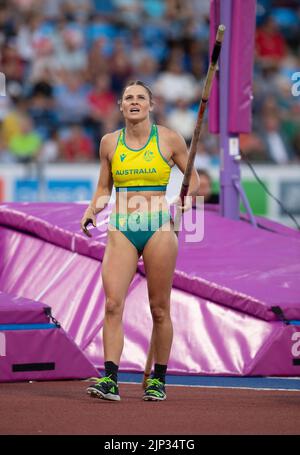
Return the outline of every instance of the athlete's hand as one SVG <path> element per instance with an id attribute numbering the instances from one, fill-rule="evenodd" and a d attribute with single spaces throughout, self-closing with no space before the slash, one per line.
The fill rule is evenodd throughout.
<path id="1" fill-rule="evenodd" d="M 96 226 L 96 217 L 92 208 L 93 207 L 88 207 L 83 216 L 80 223 L 83 233 L 89 237 L 93 237 L 92 236 L 88 230 L 87 228 L 89 224 L 92 224 L 95 228 Z"/>
<path id="2" fill-rule="evenodd" d="M 180 197 L 179 195 L 174 199 L 173 203 L 177 208 L 177 209 L 182 211 L 180 212 L 185 212 L 191 209 L 193 203 L 192 198 L 193 200 L 192 196 L 185 196 L 183 203 L 182 202 Z"/>

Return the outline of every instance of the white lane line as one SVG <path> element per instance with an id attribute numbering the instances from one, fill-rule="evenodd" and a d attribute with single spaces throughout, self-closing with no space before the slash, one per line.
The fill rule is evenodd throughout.
<path id="1" fill-rule="evenodd" d="M 189 385 L 175 384 L 171 384 L 167 383 L 166 386 L 169 387 L 182 387 L 199 388 L 203 388 L 224 389 L 245 390 L 266 391 L 281 391 L 296 392 L 300 392 L 300 389 L 280 388 L 270 388 L 252 387 L 244 386 L 246 387 L 223 386 L 201 385 Z M 124 384 L 141 385 L 141 383 L 137 382 L 130 382 L 118 381 L 119 384 Z"/>

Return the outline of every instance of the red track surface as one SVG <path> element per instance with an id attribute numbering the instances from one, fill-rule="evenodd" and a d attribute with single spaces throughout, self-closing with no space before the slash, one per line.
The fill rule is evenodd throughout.
<path id="1" fill-rule="evenodd" d="M 182 387 L 167 386 L 168 399 L 164 402 L 145 402 L 141 400 L 142 390 L 140 385 L 120 384 L 120 393 L 122 398 L 120 402 L 110 402 L 89 397 L 84 392 L 89 383 L 80 381 L 55 381 L 51 382 L 19 383 L 0 384 L 0 434 L 14 435 L 18 434 L 37 435 L 55 434 L 59 435 L 70 434 L 83 435 L 87 434 L 112 435 L 148 435 L 255 434 L 300 434 L 300 392 L 286 391 L 271 391 Z"/>

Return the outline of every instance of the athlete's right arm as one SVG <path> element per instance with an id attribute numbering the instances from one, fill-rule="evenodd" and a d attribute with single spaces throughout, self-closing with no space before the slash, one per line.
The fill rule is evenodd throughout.
<path id="1" fill-rule="evenodd" d="M 86 210 L 82 218 L 81 223 L 81 229 L 87 236 L 91 237 L 91 235 L 87 229 L 88 224 L 93 224 L 96 228 L 96 215 L 102 211 L 107 205 L 109 201 L 111 194 L 113 183 L 109 158 L 110 151 L 113 145 L 113 139 L 112 134 L 108 134 L 103 136 L 100 143 L 99 151 L 100 163 L 101 163 L 99 176 L 97 185 L 96 190 L 89 206 Z"/>

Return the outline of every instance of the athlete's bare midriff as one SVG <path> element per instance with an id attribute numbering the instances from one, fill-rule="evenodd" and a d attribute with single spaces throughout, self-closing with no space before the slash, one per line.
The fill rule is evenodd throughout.
<path id="1" fill-rule="evenodd" d="M 120 213 L 131 213 L 135 211 L 142 212 L 157 212 L 163 210 L 168 210 L 168 203 L 165 196 L 165 192 L 153 191 L 136 191 L 130 192 L 122 192 L 116 193 L 116 202 L 113 211 Z"/>

